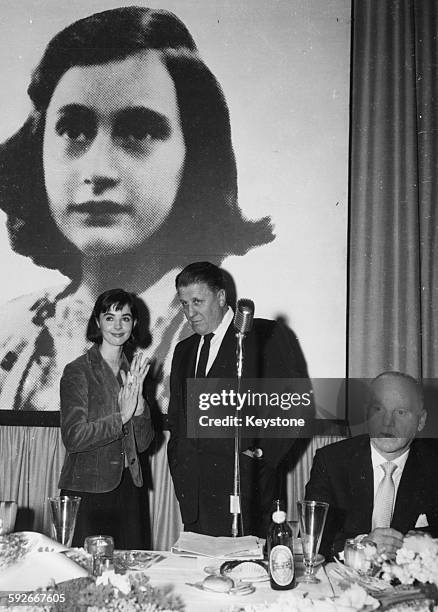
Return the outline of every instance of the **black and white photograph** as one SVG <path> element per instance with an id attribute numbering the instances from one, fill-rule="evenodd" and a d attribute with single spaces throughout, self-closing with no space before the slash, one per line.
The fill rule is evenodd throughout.
<path id="1" fill-rule="evenodd" d="M 275 601 L 280 591 L 298 586 L 290 605 L 297 608 L 306 589 L 317 599 L 342 597 L 328 566 L 342 550 L 346 557 L 338 576 L 345 579 L 357 556 L 394 559 L 409 533 L 432 551 L 438 518 L 434 400 L 438 350 L 435 179 L 437 7 L 427 0 L 219 0 L 125 1 L 117 0 L 5 0 L 0 10 L 0 288 L 0 550 L 16 549 L 18 558 L 0 563 L 0 590 L 28 593 L 52 584 L 53 596 L 62 594 L 62 581 L 88 580 L 97 599 L 100 582 L 112 575 L 124 577 L 126 606 L 136 602 L 131 576 L 147 575 L 153 588 L 172 583 L 178 600 L 164 599 L 157 609 L 230 610 L 236 594 L 237 609 Z M 193 380 L 204 402 L 220 397 L 223 409 L 234 385 L 248 413 L 251 380 L 281 398 L 280 417 L 260 420 L 252 438 L 237 430 L 248 416 L 238 408 L 232 421 L 210 419 L 189 392 Z M 192 438 L 187 427 L 193 411 L 220 433 Z M 50 555 L 31 579 L 24 578 L 38 547 Z M 308 411 L 308 427 L 298 419 L 297 396 Z M 371 596 L 359 579 L 349 587 L 362 589 L 365 598 Z M 159 592 L 151 590 L 149 603 L 159 602 Z M 401 510 L 412 500 L 409 516 Z"/>

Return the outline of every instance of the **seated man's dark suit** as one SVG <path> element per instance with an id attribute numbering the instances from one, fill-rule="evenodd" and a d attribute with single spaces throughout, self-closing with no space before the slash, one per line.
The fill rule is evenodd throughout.
<path id="1" fill-rule="evenodd" d="M 234 439 L 186 439 L 186 379 L 194 377 L 197 352 L 201 336 L 195 334 L 176 345 L 171 372 L 171 394 L 168 418 L 171 435 L 168 447 L 169 464 L 185 528 L 201 531 L 210 535 L 231 535 L 232 516 L 229 510 L 229 497 L 233 489 Z M 240 453 L 242 514 L 245 534 L 265 536 L 270 517 L 272 502 L 279 493 L 277 486 L 277 467 L 293 442 L 291 438 L 256 440 L 256 446 L 262 449 L 264 455 L 259 460 Z M 298 341 L 292 332 L 281 323 L 255 318 L 253 327 L 245 339 L 245 361 L 243 378 L 307 378 L 307 367 Z M 236 343 L 235 332 L 232 322 L 226 332 L 217 355 L 207 375 L 213 378 L 236 378 Z M 246 439 L 242 444 L 242 451 L 249 446 Z M 195 524 L 199 522 L 203 525 L 200 530 Z"/>
<path id="2" fill-rule="evenodd" d="M 320 552 L 326 556 L 331 556 L 343 549 L 345 539 L 371 532 L 374 497 L 373 471 L 369 436 L 365 435 L 352 438 L 323 447 L 317 451 L 313 463 L 310 479 L 306 487 L 305 499 L 323 501 L 330 503 L 329 513 L 320 548 Z M 404 534 L 414 528 L 420 514 L 426 514 L 430 526 L 438 526 L 438 457 L 433 449 L 425 442 L 419 439 L 412 442 L 409 453 L 399 484 L 391 524 L 392 528 Z"/>

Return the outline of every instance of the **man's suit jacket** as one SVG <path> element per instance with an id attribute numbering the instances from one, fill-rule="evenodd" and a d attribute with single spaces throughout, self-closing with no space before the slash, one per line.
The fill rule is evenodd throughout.
<path id="1" fill-rule="evenodd" d="M 201 511 L 204 524 L 210 522 L 207 530 L 210 535 L 230 535 L 231 517 L 229 510 L 229 496 L 233 488 L 234 439 L 186 439 L 186 380 L 195 376 L 195 365 L 200 336 L 195 334 L 177 344 L 173 358 L 170 382 L 171 393 L 168 419 L 171 435 L 168 446 L 169 463 L 184 525 L 197 521 Z M 291 331 L 282 324 L 270 320 L 255 319 L 253 327 L 245 339 L 245 351 L 244 378 L 307 378 L 307 367 L 297 339 Z M 263 457 L 256 460 L 240 453 L 242 511 L 245 533 L 264 536 L 270 517 L 272 499 L 279 493 L 276 489 L 276 468 L 292 444 L 292 439 L 257 440 L 257 446 L 263 449 Z M 231 379 L 236 377 L 236 343 L 235 332 L 231 323 L 224 337 L 217 356 L 207 377 Z"/>
<path id="2" fill-rule="evenodd" d="M 370 438 L 366 435 L 352 438 L 323 447 L 316 452 L 309 481 L 306 487 L 306 498 L 330 503 L 328 518 L 320 550 L 322 554 L 331 556 L 343 549 L 345 539 L 370 532 L 374 499 L 373 471 L 371 457 Z M 425 514 L 430 525 L 438 525 L 438 457 L 433 449 L 423 440 L 414 440 L 411 445 L 409 455 L 402 474 L 397 493 L 391 527 L 403 533 L 414 528 L 420 514 Z"/>
<path id="3" fill-rule="evenodd" d="M 119 383 L 108 365 L 104 360 L 97 345 L 93 345 L 89 351 L 66 366 L 60 383 L 61 405 L 61 432 L 63 441 L 67 451 L 59 482 L 59 488 L 85 492 L 98 493 L 108 492 L 116 488 L 121 480 L 126 458 L 135 485 L 140 487 L 143 483 L 142 474 L 137 453 L 147 449 L 154 436 L 148 409 L 141 416 L 135 416 L 123 426 L 118 403 Z M 130 368 L 124 356 L 121 367 L 126 371 Z"/>

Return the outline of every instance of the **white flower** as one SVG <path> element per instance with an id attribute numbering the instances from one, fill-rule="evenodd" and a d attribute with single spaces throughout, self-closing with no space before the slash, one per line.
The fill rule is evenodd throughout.
<path id="1" fill-rule="evenodd" d="M 388 561 L 382 564 L 382 579 L 390 581 L 396 578 L 403 584 L 411 584 L 417 581 L 421 583 L 434 583 L 438 585 L 438 539 L 434 539 L 426 534 L 407 535 L 404 539 L 403 546 L 397 551 L 395 561 L 390 562 Z"/>
<path id="2" fill-rule="evenodd" d="M 398 550 L 396 554 L 396 563 L 400 565 L 400 564 L 407 563 L 411 562 L 415 557 L 416 553 L 412 550 L 403 547 L 399 549 Z"/>
<path id="3" fill-rule="evenodd" d="M 349 588 L 340 595 L 334 602 L 338 605 L 340 604 L 348 607 L 348 606 L 354 610 L 360 610 L 366 606 L 370 606 L 372 610 L 379 606 L 379 602 L 368 594 L 364 588 L 357 584 L 352 584 Z"/>
<path id="4" fill-rule="evenodd" d="M 419 532 L 413 535 L 409 535 L 405 536 L 403 543 L 403 549 L 412 551 L 415 553 L 424 553 L 428 552 L 434 554 L 438 554 L 438 541 L 432 538 L 430 535 Z"/>
<path id="5" fill-rule="evenodd" d="M 357 585 L 353 585 L 338 597 L 321 599 L 313 599 L 306 594 L 301 592 L 293 591 L 281 594 L 274 603 L 250 604 L 236 608 L 241 612 L 309 612 L 356 612 L 366 606 L 371 606 L 367 609 L 374 609 L 378 607 L 379 602 L 367 594 L 363 588 Z M 237 609 L 232 607 L 228 612 L 232 612 Z"/>
<path id="6" fill-rule="evenodd" d="M 116 574 L 114 570 L 107 570 L 102 573 L 102 575 L 96 578 L 96 585 L 102 584 L 105 585 L 110 584 L 126 595 L 131 591 L 131 584 L 128 577 L 126 575 Z"/>

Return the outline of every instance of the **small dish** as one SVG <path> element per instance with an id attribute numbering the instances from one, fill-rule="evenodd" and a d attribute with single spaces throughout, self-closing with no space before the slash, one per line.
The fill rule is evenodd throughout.
<path id="1" fill-rule="evenodd" d="M 190 583 L 186 583 L 186 585 L 193 587 L 208 594 L 219 595 L 223 595 L 242 596 L 251 594 L 255 591 L 255 587 L 250 583 L 241 583 L 235 582 L 231 579 L 227 579 L 225 576 L 210 574 L 202 582 Z M 208 580 L 213 578 L 222 579 L 222 583 L 214 584 Z"/>
<path id="2" fill-rule="evenodd" d="M 116 550 L 114 553 L 114 563 L 116 571 L 120 573 L 124 573 L 127 571 L 140 571 L 145 570 L 164 559 L 162 555 L 144 550 Z"/>
<path id="3" fill-rule="evenodd" d="M 365 574 L 361 574 L 355 570 L 343 564 L 334 556 L 335 565 L 332 565 L 329 569 L 329 576 L 339 580 L 347 581 L 349 583 L 355 583 L 362 587 L 371 595 L 376 598 L 380 599 L 382 595 L 386 596 L 395 593 L 395 587 L 391 586 L 389 583 L 382 579 L 370 576 Z"/>
<path id="4" fill-rule="evenodd" d="M 220 566 L 220 574 L 228 577 L 236 581 L 247 583 L 263 582 L 269 580 L 269 574 L 265 563 L 259 560 L 251 561 L 240 561 L 235 560 L 231 561 L 227 561 Z"/>
<path id="5" fill-rule="evenodd" d="M 144 550 L 132 550 L 124 552 L 124 557 L 126 565 L 126 569 L 133 570 L 143 570 L 148 568 L 155 563 L 157 563 L 162 557 L 157 554 L 148 552 Z"/>

